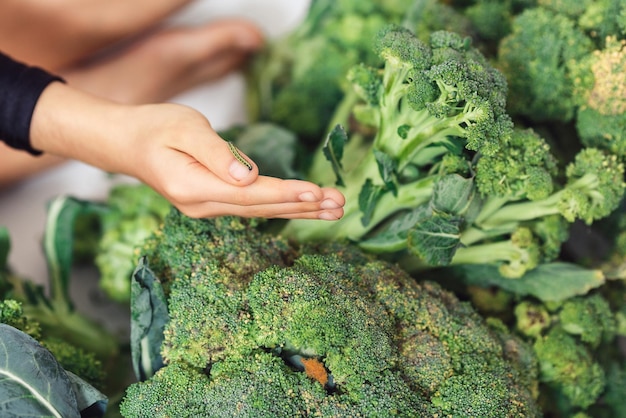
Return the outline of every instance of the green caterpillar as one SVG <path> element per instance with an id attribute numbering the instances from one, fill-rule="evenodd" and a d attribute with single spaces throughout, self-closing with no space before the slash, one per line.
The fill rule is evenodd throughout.
<path id="1" fill-rule="evenodd" d="M 228 146 L 231 152 L 237 161 L 246 166 L 249 170 L 253 170 L 253 166 L 242 156 L 240 152 L 237 148 L 231 141 L 227 141 Z"/>

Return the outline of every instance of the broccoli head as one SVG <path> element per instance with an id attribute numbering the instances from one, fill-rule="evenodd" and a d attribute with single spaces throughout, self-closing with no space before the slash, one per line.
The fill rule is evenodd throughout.
<path id="1" fill-rule="evenodd" d="M 476 154 L 493 155 L 500 149 L 503 139 L 512 133 L 512 123 L 505 110 L 507 88 L 505 79 L 471 43 L 471 39 L 452 32 L 434 31 L 427 42 L 421 40 L 410 30 L 392 24 L 379 32 L 372 47 L 383 62 L 381 67 L 357 65 L 347 73 L 353 89 L 338 107 L 334 119 L 338 123 L 315 153 L 311 168 L 306 176 L 307 180 L 328 186 L 337 184 L 347 196 L 343 219 L 328 226 L 297 220 L 289 222 L 283 232 L 286 236 L 300 240 L 346 238 L 359 241 L 396 216 L 428 202 L 442 171 L 450 168 L 450 156 L 456 157 L 455 167 L 462 167 L 461 158 L 468 166 Z"/>
<path id="2" fill-rule="evenodd" d="M 579 28 L 573 20 L 565 15 L 543 7 L 534 7 L 525 10 L 513 18 L 511 33 L 503 38 L 499 45 L 497 66 L 505 73 L 509 85 L 508 108 L 513 115 L 525 116 L 534 121 L 568 121 L 574 118 L 578 99 L 574 93 L 574 75 L 571 67 L 593 50 L 593 43 L 583 30 Z"/>
<path id="3" fill-rule="evenodd" d="M 128 302 L 130 298 L 130 278 L 136 262 L 135 252 L 137 247 L 157 229 L 170 208 L 170 204 L 167 200 L 145 184 L 119 184 L 110 190 L 106 203 L 106 208 L 100 218 L 102 235 L 100 236 L 96 253 L 95 263 L 100 273 L 99 285 L 109 297 L 116 301 L 123 302 Z"/>
<path id="4" fill-rule="evenodd" d="M 546 399 L 563 398 L 563 403 L 555 408 L 566 410 L 586 409 L 593 405 L 601 404 L 601 398 L 607 386 L 605 362 L 610 351 L 607 347 L 614 345 L 617 327 L 616 316 L 607 298 L 597 291 L 585 295 L 573 297 L 561 302 L 541 303 L 529 299 L 523 300 L 515 306 L 516 327 L 521 334 L 526 336 L 533 345 L 533 349 L 540 366 L 539 382 L 544 393 L 554 393 L 558 395 L 546 395 Z"/>
<path id="5" fill-rule="evenodd" d="M 175 211 L 168 216 L 162 229 L 149 242 L 145 256 L 156 276 L 166 278 L 169 316 L 162 351 L 165 363 L 150 379 L 131 385 L 120 407 L 124 416 L 239 416 L 252 417 L 337 416 L 540 416 L 532 390 L 537 364 L 512 352 L 530 352 L 521 345 L 514 351 L 504 328 L 492 326 L 468 304 L 433 282 L 418 283 L 396 265 L 371 257 L 354 246 L 339 241 L 293 249 L 286 241 L 261 230 L 256 222 L 232 217 L 193 220 Z M 266 254 L 281 254 L 276 259 Z"/>
<path id="6" fill-rule="evenodd" d="M 623 41 L 619 41 L 614 37 L 608 37 L 604 47 L 591 53 L 579 63 L 576 90 L 581 102 L 576 115 L 576 127 L 581 141 L 585 146 L 603 149 L 619 156 L 622 160 L 626 159 L 626 143 L 624 139 L 626 135 L 626 76 L 623 71 L 626 66 L 626 49 Z"/>

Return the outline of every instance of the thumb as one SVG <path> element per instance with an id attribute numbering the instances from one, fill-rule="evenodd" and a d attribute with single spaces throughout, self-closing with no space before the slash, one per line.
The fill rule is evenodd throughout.
<path id="1" fill-rule="evenodd" d="M 257 165 L 231 142 L 224 139 L 218 135 L 216 131 L 211 131 L 208 138 L 205 134 L 201 146 L 196 149 L 194 153 L 189 153 L 201 164 L 207 169 L 222 180 L 227 183 L 239 186 L 245 186 L 250 184 L 257 180 L 259 173 Z"/>
<path id="2" fill-rule="evenodd" d="M 225 141 L 226 145 L 231 156 L 229 156 L 231 160 L 228 166 L 228 172 L 231 178 L 241 185 L 246 185 L 255 181 L 258 176 L 258 168 L 254 162 L 242 152 L 230 141 Z M 229 180 L 222 177 L 225 181 Z"/>
<path id="3" fill-rule="evenodd" d="M 225 140 L 214 130 L 206 117 L 196 110 L 185 106 L 174 104 L 161 104 L 150 107 L 154 112 L 155 108 L 163 111 L 166 128 L 161 125 L 157 125 L 157 137 L 161 137 L 166 147 L 185 154 L 191 158 L 190 163 L 200 166 L 226 183 L 238 186 L 246 186 L 256 181 L 259 175 L 258 167 L 253 161 L 233 144 Z M 155 115 L 150 113 L 152 126 L 153 131 Z M 147 135 L 152 138 L 155 136 Z"/>

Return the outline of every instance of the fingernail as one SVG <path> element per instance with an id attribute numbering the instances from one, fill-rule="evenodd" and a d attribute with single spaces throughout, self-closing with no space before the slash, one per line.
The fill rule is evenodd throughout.
<path id="1" fill-rule="evenodd" d="M 305 192 L 299 195 L 299 200 L 305 202 L 314 202 L 319 200 L 315 195 L 314 193 L 310 192 Z"/>
<path id="2" fill-rule="evenodd" d="M 341 207 L 338 203 L 331 199 L 326 199 L 320 204 L 320 208 L 323 209 L 336 209 L 340 207 Z"/>
<path id="3" fill-rule="evenodd" d="M 238 161 L 233 161 L 230 166 L 229 168 L 229 172 L 232 177 L 237 180 L 242 180 L 247 176 L 250 174 L 251 170 Z"/>
<path id="4" fill-rule="evenodd" d="M 323 212 L 317 217 L 321 220 L 326 220 L 331 221 L 338 220 L 338 218 L 332 214 L 328 212 Z"/>

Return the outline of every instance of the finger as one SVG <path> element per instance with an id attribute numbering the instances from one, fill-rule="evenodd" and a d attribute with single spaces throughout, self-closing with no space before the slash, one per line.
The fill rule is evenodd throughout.
<path id="1" fill-rule="evenodd" d="M 173 200 L 180 204 L 189 205 L 205 202 L 227 203 L 242 206 L 294 202 L 314 202 L 321 203 L 325 196 L 324 190 L 310 182 L 295 180 L 286 180 L 264 176 L 260 176 L 251 184 L 244 186 L 233 185 L 225 182 L 209 169 L 200 163 L 187 161 L 188 157 L 185 157 L 185 162 L 177 165 L 171 164 L 169 169 L 160 171 L 161 181 L 156 183 L 164 185 L 163 192 Z M 343 196 L 337 192 L 328 194 L 331 199 L 336 199 L 335 206 L 343 206 Z M 241 164 L 235 160 L 234 164 Z M 181 169 L 172 169 L 177 166 Z M 329 207 L 332 202 L 328 202 Z"/>
<path id="2" fill-rule="evenodd" d="M 199 203 L 210 202 L 234 204 L 238 206 L 250 206 L 264 204 L 310 202 L 320 205 L 325 201 L 323 209 L 328 209 L 342 207 L 345 203 L 345 198 L 338 190 L 331 188 L 322 188 L 310 182 L 297 180 L 286 180 L 272 177 L 260 176 L 253 183 L 243 187 L 224 182 L 215 173 L 192 157 L 182 152 L 173 152 L 167 167 L 161 167 L 153 174 L 158 177 L 148 183 L 157 185 L 157 190 L 177 204 L 189 206 Z"/>
<path id="3" fill-rule="evenodd" d="M 340 219 L 344 213 L 343 208 L 327 209 L 321 209 L 319 203 L 302 202 L 298 203 L 290 203 L 264 204 L 249 206 L 241 206 L 227 203 L 211 202 L 187 206 L 178 206 L 179 210 L 188 216 L 196 218 L 207 218 L 220 216 L 231 215 L 246 217 L 272 218 L 293 219 L 325 220 L 330 221 Z"/>
<path id="4" fill-rule="evenodd" d="M 191 199 L 198 200 L 209 200 L 209 195 L 219 191 L 223 197 L 225 193 L 233 193 L 233 190 L 222 190 L 224 185 L 219 184 L 224 183 L 239 186 L 246 186 L 258 179 L 258 168 L 252 159 L 247 156 L 235 146 L 221 138 L 218 134 L 211 129 L 200 127 L 199 132 L 182 132 L 176 149 L 183 154 L 173 156 L 180 161 L 172 160 L 171 167 L 180 167 L 186 170 L 178 171 L 172 174 L 178 177 L 181 184 L 186 184 Z"/>

